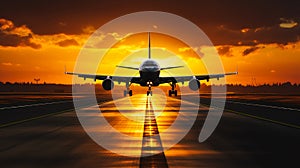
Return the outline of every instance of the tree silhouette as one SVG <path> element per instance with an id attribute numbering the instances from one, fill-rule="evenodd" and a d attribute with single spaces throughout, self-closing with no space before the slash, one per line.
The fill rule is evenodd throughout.
<path id="1" fill-rule="evenodd" d="M 34 80 L 36 83 L 37 85 L 40 80 L 39 78 L 34 78 Z"/>

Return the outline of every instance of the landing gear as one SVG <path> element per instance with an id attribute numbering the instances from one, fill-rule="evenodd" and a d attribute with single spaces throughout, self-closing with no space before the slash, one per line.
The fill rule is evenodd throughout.
<path id="1" fill-rule="evenodd" d="M 131 88 L 129 88 L 131 84 L 132 83 L 127 82 L 129 83 L 126 83 L 126 90 L 124 90 L 124 97 L 126 97 L 128 93 L 129 96 L 131 96 L 133 95 L 132 90 L 129 89 Z"/>
<path id="2" fill-rule="evenodd" d="M 124 90 L 124 97 L 128 96 L 126 95 L 129 94 L 127 95 L 132 96 L 133 95 L 132 90 Z"/>
<path id="3" fill-rule="evenodd" d="M 175 97 L 176 95 L 177 97 L 177 90 L 169 90 L 169 96 L 172 96 L 173 93 Z"/>
<path id="4" fill-rule="evenodd" d="M 151 90 L 149 91 L 148 89 L 147 94 L 148 97 L 149 95 L 152 96 L 152 91 Z"/>
<path id="5" fill-rule="evenodd" d="M 151 91 L 152 82 L 150 80 L 148 83 L 147 81 L 148 87 L 147 96 L 150 96 L 148 95 L 152 96 L 152 89 Z"/>
<path id="6" fill-rule="evenodd" d="M 173 93 L 175 97 L 176 95 L 177 97 L 177 90 L 175 90 L 176 84 L 177 83 L 173 83 L 171 84 L 172 90 L 169 90 L 168 94 L 169 92 L 169 96 L 172 96 Z"/>

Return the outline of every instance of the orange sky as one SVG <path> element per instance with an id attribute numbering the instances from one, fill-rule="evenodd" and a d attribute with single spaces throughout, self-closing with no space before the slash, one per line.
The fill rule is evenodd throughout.
<path id="1" fill-rule="evenodd" d="M 84 27 L 81 34 L 71 35 L 64 34 L 40 35 L 36 34 L 29 28 L 25 25 L 19 26 L 15 26 L 13 22 L 2 18 L 1 29 L 6 31 L 7 34 L 15 34 L 26 38 L 29 34 L 33 35 L 31 39 L 18 46 L 0 46 L 0 70 L 2 82 L 33 82 L 35 78 L 40 78 L 41 82 L 54 83 L 66 83 L 70 84 L 73 81 L 71 76 L 64 75 L 64 66 L 66 65 L 68 71 L 72 71 L 77 57 L 81 48 L 95 28 L 91 26 Z M 299 58 L 300 52 L 300 42 L 294 42 L 284 45 L 279 45 L 274 43 L 264 44 L 258 44 L 254 46 L 244 45 L 218 45 L 214 47 L 219 53 L 226 72 L 235 71 L 238 65 L 239 75 L 227 77 L 227 83 L 240 84 L 251 84 L 254 82 L 258 84 L 269 83 L 284 82 L 289 81 L 293 83 L 300 83 L 300 77 L 298 71 L 300 64 Z M 107 54 L 100 65 L 99 73 L 112 74 L 120 72 L 119 70 L 116 71 L 115 66 L 119 64 L 138 67 L 141 62 L 147 58 L 147 33 L 141 34 L 133 35 L 121 40 L 120 35 L 111 33 L 113 34 L 102 34 L 98 39 L 104 41 L 108 39 L 118 42 Z M 161 67 L 177 65 L 182 65 L 186 64 L 195 74 L 206 74 L 206 70 L 202 63 L 201 59 L 193 52 L 191 48 L 175 38 L 159 34 L 152 33 L 152 56 L 160 63 Z M 207 55 L 213 48 L 192 46 L 194 50 L 199 50 Z M 187 73 L 186 69 L 178 69 L 167 72 L 176 75 L 183 75 Z M 122 70 L 122 74 L 136 74 L 131 70 Z M 246 33 L 251 29 L 241 29 L 241 33 Z"/>

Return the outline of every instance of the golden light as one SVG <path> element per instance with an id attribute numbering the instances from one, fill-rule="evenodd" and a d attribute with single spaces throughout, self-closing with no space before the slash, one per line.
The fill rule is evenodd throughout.
<path id="1" fill-rule="evenodd" d="M 182 65 L 185 67 L 166 71 L 161 71 L 161 76 L 175 76 L 197 74 L 206 74 L 207 72 L 205 67 L 201 59 L 194 50 L 201 50 L 202 53 L 209 55 L 209 50 L 204 47 L 202 48 L 199 47 L 191 48 L 181 41 L 173 37 L 164 34 L 156 33 L 151 33 L 151 55 L 153 59 L 157 61 L 160 65 L 162 67 Z M 132 75 L 136 76 L 140 75 L 135 71 L 126 69 L 116 69 L 116 65 L 119 65 L 135 67 L 139 67 L 142 62 L 148 58 L 148 37 L 147 33 L 140 33 L 127 36 L 123 39 L 119 41 L 111 48 L 107 52 L 99 64 L 99 68 L 97 73 L 102 74 L 108 74 L 129 76 Z"/>

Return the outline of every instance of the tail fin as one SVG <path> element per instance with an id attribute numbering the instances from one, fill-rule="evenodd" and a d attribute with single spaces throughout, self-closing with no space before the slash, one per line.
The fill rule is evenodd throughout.
<path id="1" fill-rule="evenodd" d="M 150 36 L 150 32 L 148 32 L 148 59 L 151 59 L 151 45 Z"/>

